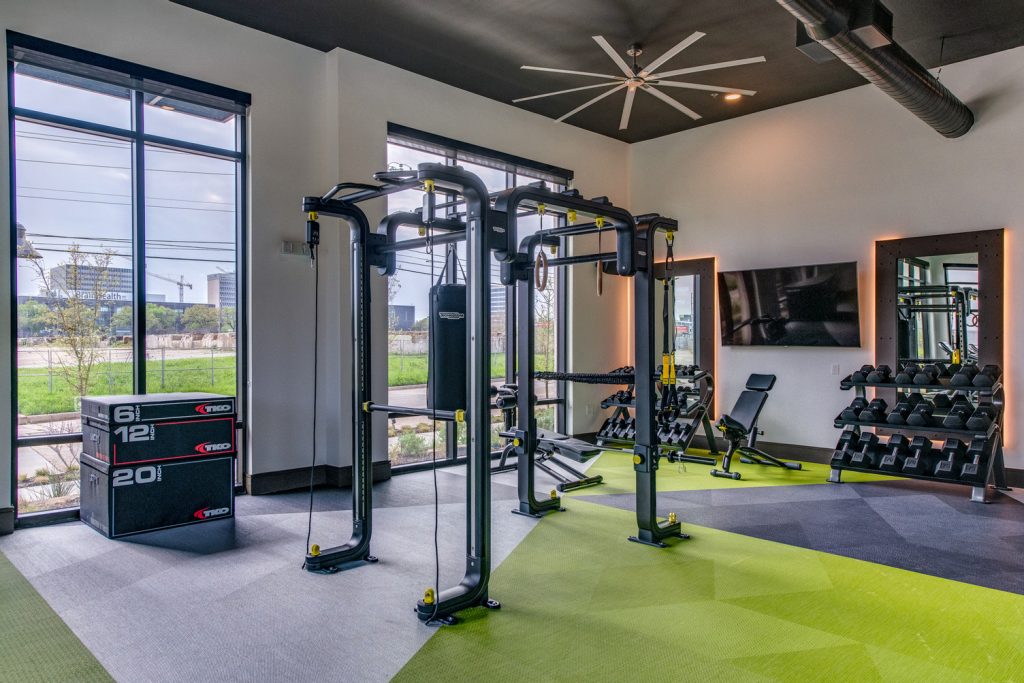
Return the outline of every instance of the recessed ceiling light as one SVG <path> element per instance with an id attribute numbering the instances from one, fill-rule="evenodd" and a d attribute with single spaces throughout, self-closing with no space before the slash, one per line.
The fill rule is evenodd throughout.
<path id="1" fill-rule="evenodd" d="M 729 93 L 724 96 L 724 100 L 733 102 L 741 99 L 742 95 L 738 93 Z"/>
<path id="2" fill-rule="evenodd" d="M 160 105 L 160 108 L 164 110 L 171 111 L 175 111 L 175 107 L 174 107 L 170 105 Z"/>

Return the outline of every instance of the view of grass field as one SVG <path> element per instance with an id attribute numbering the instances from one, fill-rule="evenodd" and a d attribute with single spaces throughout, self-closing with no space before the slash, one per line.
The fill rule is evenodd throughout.
<path id="1" fill-rule="evenodd" d="M 389 386 L 393 387 L 425 384 L 427 380 L 427 354 L 409 354 L 405 355 L 389 354 L 388 360 L 389 364 L 388 374 Z M 505 353 L 491 353 L 491 372 L 492 378 L 503 378 L 505 370 Z M 534 368 L 538 371 L 549 371 L 553 369 L 553 358 L 535 354 Z"/>

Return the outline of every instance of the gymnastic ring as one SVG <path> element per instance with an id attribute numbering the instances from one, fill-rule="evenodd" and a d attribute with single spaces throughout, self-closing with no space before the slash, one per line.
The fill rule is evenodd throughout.
<path id="1" fill-rule="evenodd" d="M 548 259 L 542 248 L 538 252 L 535 260 L 534 277 L 535 288 L 539 291 L 545 291 L 548 283 Z"/>

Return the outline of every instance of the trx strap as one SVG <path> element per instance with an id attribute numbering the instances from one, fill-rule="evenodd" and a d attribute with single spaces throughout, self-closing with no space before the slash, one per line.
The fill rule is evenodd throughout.
<path id="1" fill-rule="evenodd" d="M 661 412 L 665 419 L 670 421 L 675 420 L 679 413 L 679 398 L 676 385 L 675 358 L 674 307 L 673 297 L 674 291 L 673 267 L 674 263 L 673 247 L 674 233 L 667 231 L 666 236 L 667 257 L 663 285 L 663 341 L 661 382 L 662 386 L 661 399 Z"/>

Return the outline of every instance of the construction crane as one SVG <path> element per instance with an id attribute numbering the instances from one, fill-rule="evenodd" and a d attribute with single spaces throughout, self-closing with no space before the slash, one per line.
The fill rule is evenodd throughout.
<path id="1" fill-rule="evenodd" d="M 151 272 L 147 270 L 147 275 L 176 285 L 178 286 L 179 294 L 179 303 L 184 303 L 184 296 L 183 294 L 185 286 L 191 290 L 193 287 L 192 283 L 186 282 L 183 275 L 179 275 L 179 279 L 176 280 L 170 277 Z"/>

